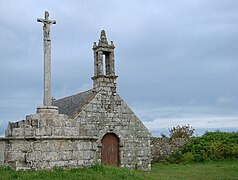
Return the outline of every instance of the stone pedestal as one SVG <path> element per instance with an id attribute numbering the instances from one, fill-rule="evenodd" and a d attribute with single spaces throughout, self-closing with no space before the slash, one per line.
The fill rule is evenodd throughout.
<path id="1" fill-rule="evenodd" d="M 37 114 L 42 113 L 50 113 L 50 114 L 54 113 L 59 114 L 59 112 L 58 107 L 54 106 L 40 106 L 42 107 L 37 107 L 37 111 L 36 112 Z"/>

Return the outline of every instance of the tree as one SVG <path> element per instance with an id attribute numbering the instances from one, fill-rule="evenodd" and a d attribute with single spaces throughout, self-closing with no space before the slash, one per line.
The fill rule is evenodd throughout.
<path id="1" fill-rule="evenodd" d="M 192 137 L 194 133 L 195 128 L 194 130 L 188 123 L 188 125 L 184 125 L 180 126 L 179 125 L 175 127 L 169 128 L 170 138 L 187 138 L 187 139 Z"/>

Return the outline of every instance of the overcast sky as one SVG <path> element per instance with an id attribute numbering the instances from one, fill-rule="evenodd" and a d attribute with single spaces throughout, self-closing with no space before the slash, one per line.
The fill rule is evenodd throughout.
<path id="1" fill-rule="evenodd" d="M 43 18 L 45 9 L 50 12 L 50 19 L 56 20 L 57 24 L 51 26 L 52 53 L 52 96 L 57 99 L 92 88 L 93 64 L 93 57 L 92 46 L 94 41 L 98 41 L 101 29 L 105 29 L 109 41 L 114 40 L 115 47 L 116 73 L 119 77 L 117 81 L 117 90 L 119 94 L 135 112 L 150 130 L 158 133 L 161 128 L 167 128 L 176 125 L 190 124 L 195 128 L 228 128 L 238 131 L 238 0 L 232 0 L 136 0 L 103 0 L 99 1 L 87 0 L 72 0 L 58 1 L 36 0 L 32 1 L 22 0 L 0 0 L 0 130 L 0 134 L 4 133 L 8 121 L 16 121 L 24 119 L 26 115 L 35 113 L 37 107 L 42 105 L 43 87 L 43 56 L 42 23 L 37 23 L 36 18 Z"/>

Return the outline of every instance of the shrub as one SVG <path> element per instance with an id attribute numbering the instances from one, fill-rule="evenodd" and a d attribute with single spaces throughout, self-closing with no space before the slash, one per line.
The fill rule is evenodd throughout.
<path id="1" fill-rule="evenodd" d="M 163 138 L 167 138 L 166 134 L 161 133 L 161 137 Z"/>
<path id="2" fill-rule="evenodd" d="M 191 152 L 187 152 L 183 154 L 182 157 L 182 161 L 185 162 L 190 162 L 195 160 L 194 154 Z"/>
<path id="3" fill-rule="evenodd" d="M 170 138 L 190 138 L 192 137 L 194 133 L 194 129 L 188 124 L 189 125 L 185 125 L 179 126 L 179 125 L 175 127 L 169 128 Z"/>
<path id="4" fill-rule="evenodd" d="M 173 162 L 184 161 L 193 161 L 200 162 L 206 160 L 214 160 L 227 159 L 231 159 L 238 158 L 238 132 L 231 132 L 233 133 L 216 131 L 217 132 L 206 132 L 203 136 L 199 137 L 195 137 L 191 139 L 184 145 L 182 149 L 177 152 L 169 159 L 173 161 Z M 177 155 L 180 154 L 180 156 Z"/>

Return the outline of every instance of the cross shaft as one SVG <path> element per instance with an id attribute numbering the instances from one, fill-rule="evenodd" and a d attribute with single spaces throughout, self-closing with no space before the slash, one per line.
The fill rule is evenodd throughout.
<path id="1" fill-rule="evenodd" d="M 41 19 L 39 18 L 38 17 L 37 22 L 41 22 L 45 25 L 43 27 L 44 39 L 43 37 L 44 43 L 44 93 L 43 106 L 51 106 L 51 48 L 50 31 L 50 25 L 52 24 L 56 24 L 56 21 L 54 20 L 49 20 L 49 14 L 46 10 L 45 13 L 45 19 Z"/>

